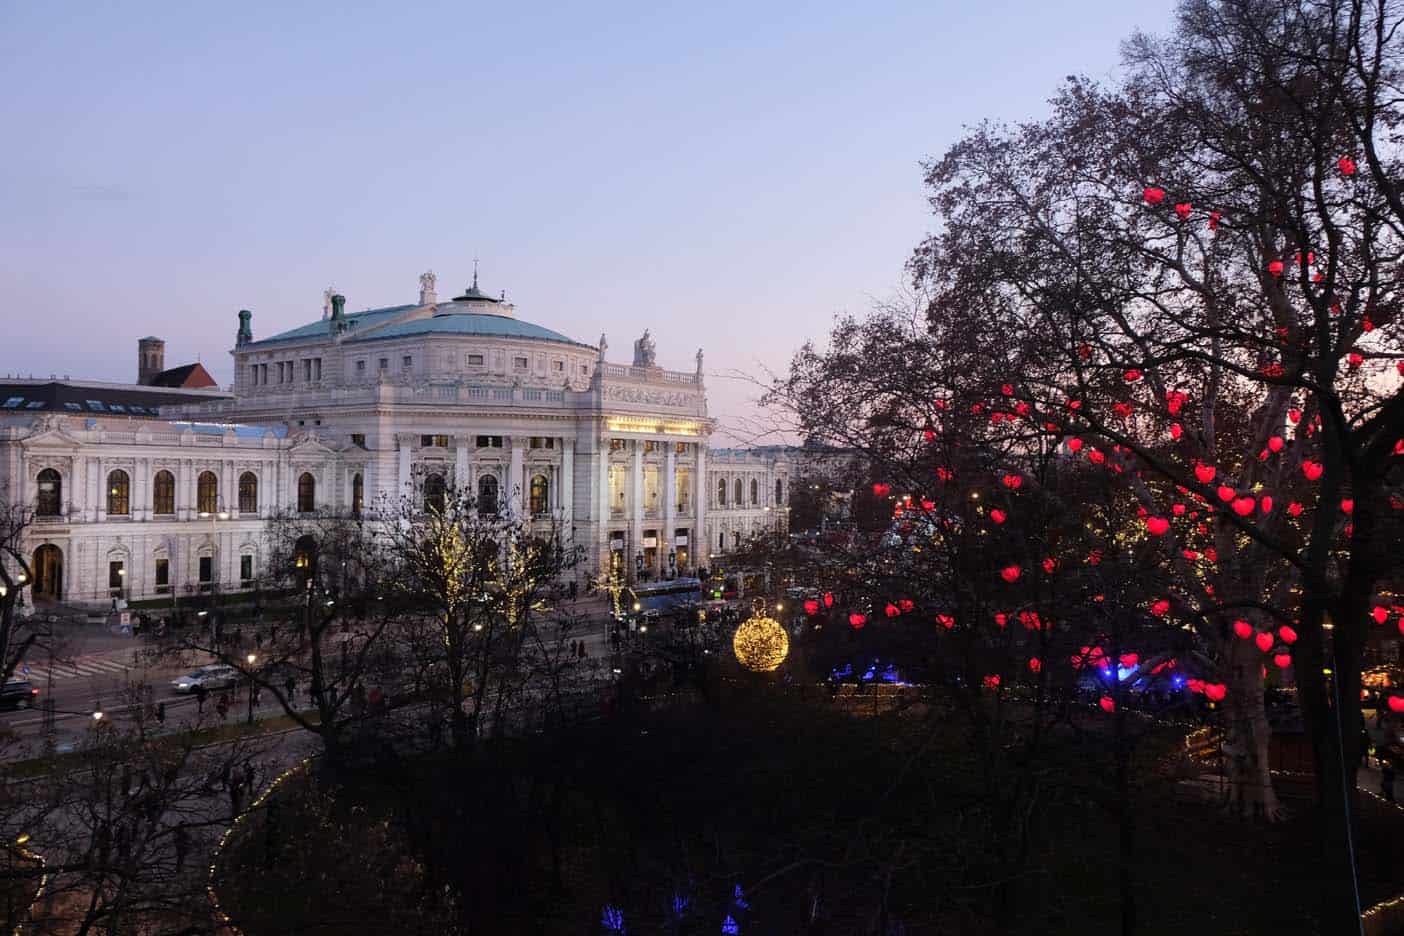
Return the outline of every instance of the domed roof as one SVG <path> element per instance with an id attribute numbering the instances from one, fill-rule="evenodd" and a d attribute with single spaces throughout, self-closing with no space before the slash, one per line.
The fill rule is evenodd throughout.
<path id="1" fill-rule="evenodd" d="M 473 335 L 491 337 L 503 337 L 554 342 L 585 348 L 594 348 L 576 341 L 560 333 L 532 323 L 501 315 L 469 312 L 456 301 L 440 305 L 431 317 L 414 319 L 378 329 L 362 337 L 353 337 L 353 341 L 359 342 L 428 334 Z"/>

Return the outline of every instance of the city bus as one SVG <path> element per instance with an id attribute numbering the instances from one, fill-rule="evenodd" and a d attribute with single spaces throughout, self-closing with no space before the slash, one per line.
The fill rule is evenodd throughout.
<path id="1" fill-rule="evenodd" d="M 702 601 L 702 582 L 696 577 L 680 577 L 676 579 L 637 584 L 626 595 L 625 612 L 639 615 L 660 616 L 682 611 Z"/>

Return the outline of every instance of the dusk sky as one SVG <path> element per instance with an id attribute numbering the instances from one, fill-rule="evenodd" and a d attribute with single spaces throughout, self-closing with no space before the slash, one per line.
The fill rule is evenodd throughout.
<path id="1" fill-rule="evenodd" d="M 1035 117 L 1064 74 L 1113 75 L 1121 41 L 1135 28 L 1164 32 L 1172 15 L 1170 4 L 1080 0 L 1070 3 L 803 4 L 784 10 L 749 4 L 442 5 L 146 4 L 0 4 L 0 124 L 5 142 L 0 187 L 0 373 L 134 381 L 138 336 L 165 337 L 168 366 L 200 358 L 222 384 L 228 383 L 237 309 L 251 308 L 256 338 L 320 317 L 323 288 L 335 284 L 353 310 L 414 301 L 419 272 L 435 269 L 441 296 L 456 294 L 480 257 L 484 289 L 507 291 L 521 317 L 593 344 L 606 331 L 613 361 L 628 361 L 632 340 L 651 326 L 662 366 L 691 371 L 697 347 L 705 348 L 712 411 L 725 425 L 750 412 L 753 389 L 721 374 L 782 368 L 805 337 L 825 335 L 835 313 L 863 310 L 901 285 L 905 259 L 929 225 L 918 163 L 954 142 L 965 123 Z"/>

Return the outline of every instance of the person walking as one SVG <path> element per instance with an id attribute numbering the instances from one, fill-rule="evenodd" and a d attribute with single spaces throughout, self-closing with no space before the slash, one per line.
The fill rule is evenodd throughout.
<path id="1" fill-rule="evenodd" d="M 189 834 L 185 822 L 181 821 L 175 828 L 173 837 L 175 856 L 175 869 L 177 874 L 181 873 L 189 850 Z"/>
<path id="2" fill-rule="evenodd" d="M 290 707 L 293 705 L 295 695 L 296 679 L 290 674 L 285 680 L 284 685 L 286 701 Z"/>
<path id="3" fill-rule="evenodd" d="M 203 709 L 206 699 L 208 693 L 204 686 L 198 684 L 192 689 L 197 702 L 197 714 L 203 714 Z"/>
<path id="4" fill-rule="evenodd" d="M 220 694 L 216 703 L 216 711 L 221 721 L 226 720 L 230 705 L 229 699 L 227 694 Z"/>

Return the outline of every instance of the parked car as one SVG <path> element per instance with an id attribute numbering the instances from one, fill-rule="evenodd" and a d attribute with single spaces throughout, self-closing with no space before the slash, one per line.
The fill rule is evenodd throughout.
<path id="1" fill-rule="evenodd" d="M 240 680 L 239 671 L 231 666 L 220 664 L 211 664 L 201 667 L 189 674 L 178 677 L 170 683 L 174 692 L 181 693 L 190 693 L 198 686 L 208 690 L 223 688 L 234 685 Z"/>
<path id="2" fill-rule="evenodd" d="M 0 692 L 0 708 L 16 709 L 21 707 L 32 708 L 38 701 L 39 689 L 35 688 L 28 680 L 20 678 L 12 678 L 6 682 Z"/>

